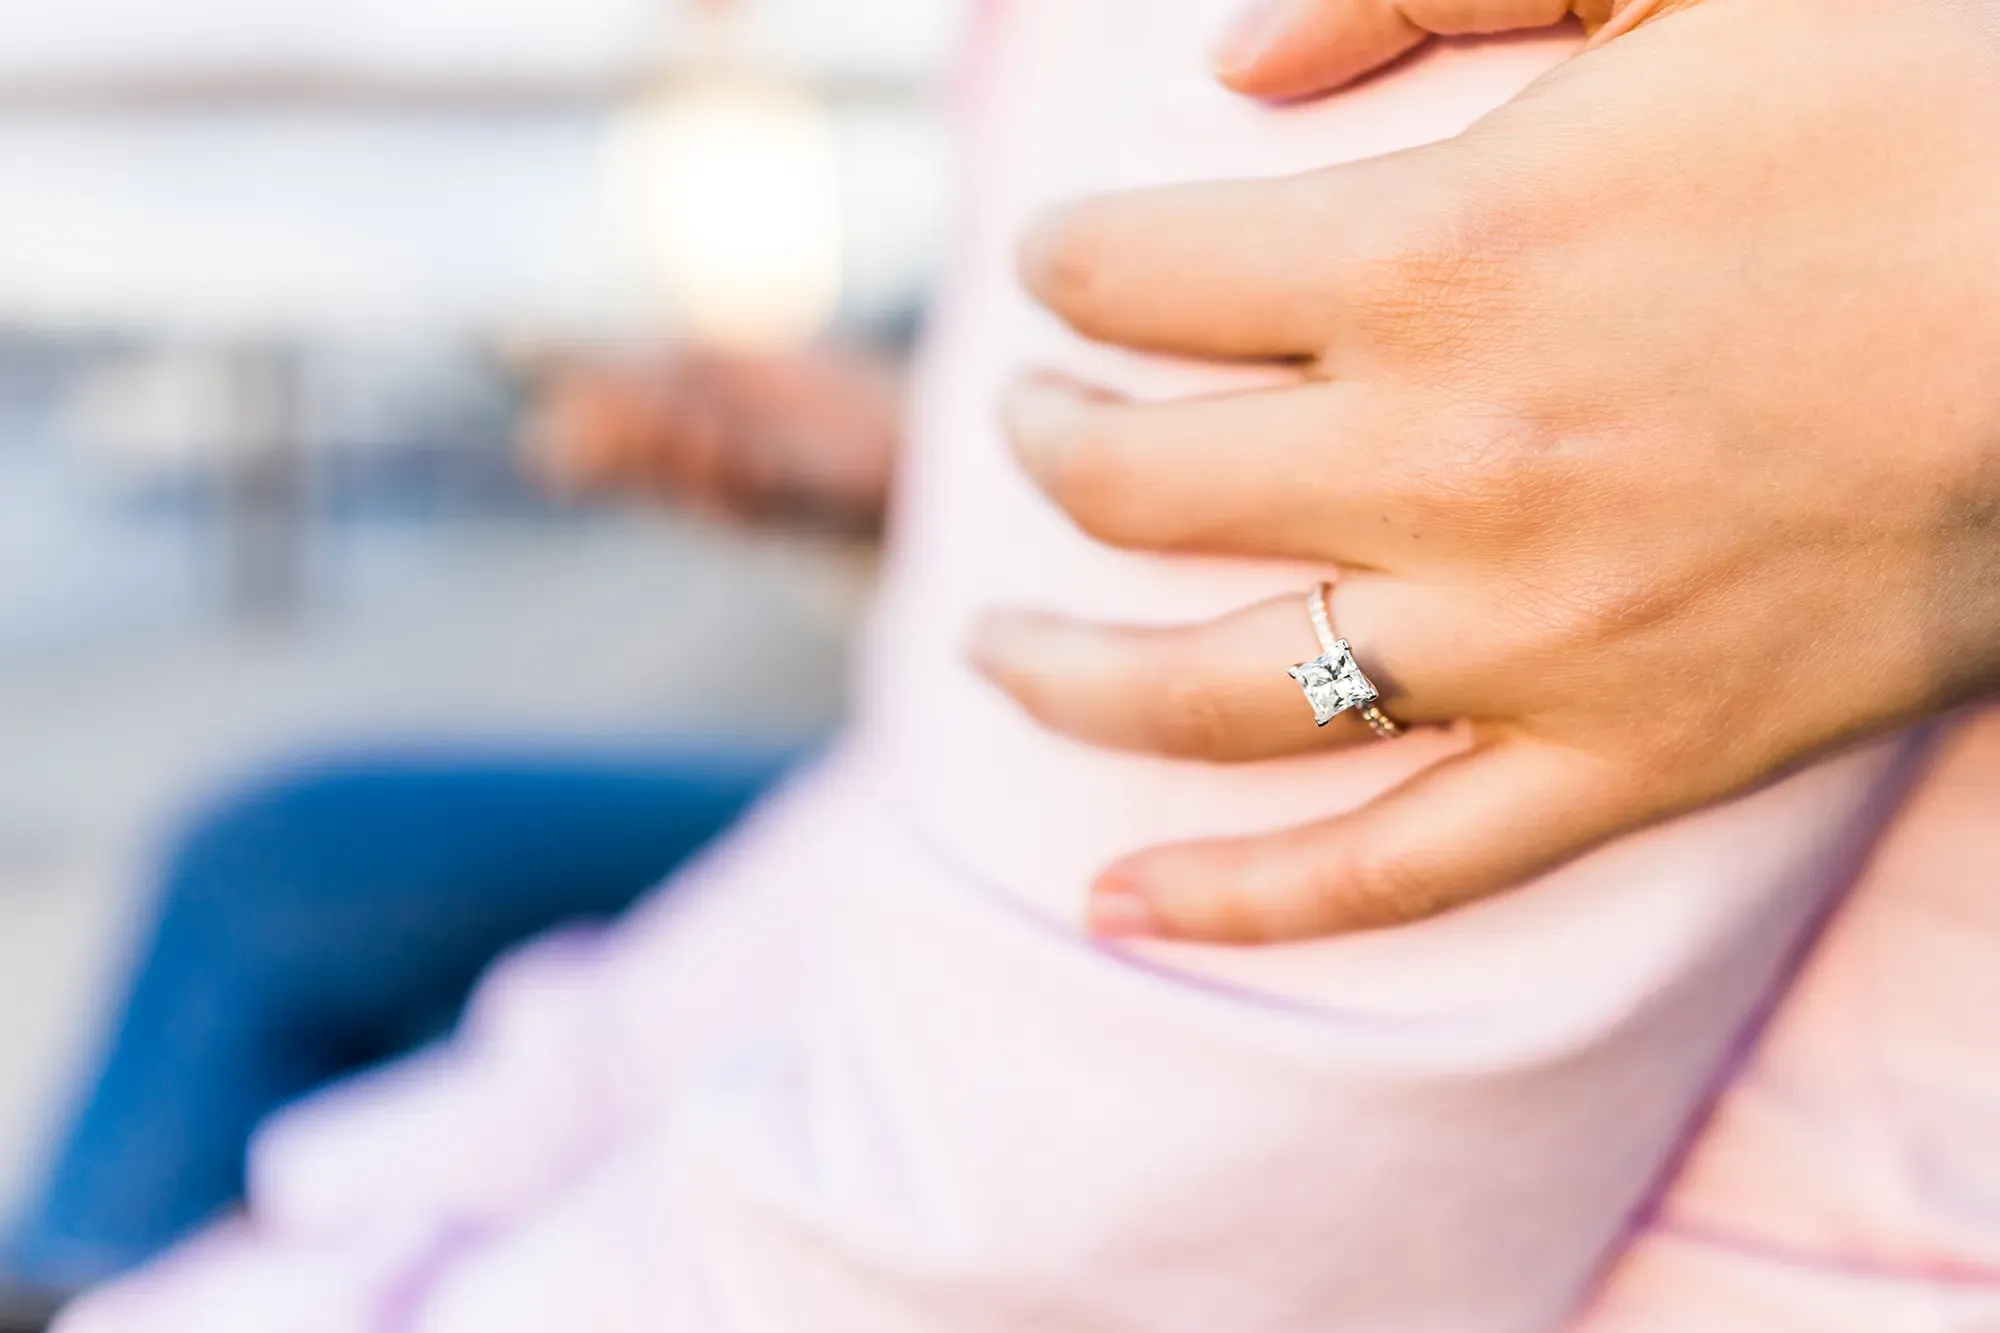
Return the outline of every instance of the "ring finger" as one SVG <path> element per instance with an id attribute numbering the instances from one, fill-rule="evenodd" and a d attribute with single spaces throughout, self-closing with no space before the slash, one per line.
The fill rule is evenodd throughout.
<path id="1" fill-rule="evenodd" d="M 1256 760 L 1351 744 L 1372 737 L 1367 723 L 1352 708 L 1318 728 L 1312 709 L 1285 668 L 1320 655 L 1303 593 L 1271 599 L 1206 623 L 1168 627 L 1108 625 L 1035 611 L 999 609 L 982 617 L 969 644 L 972 663 L 1033 716 L 1058 731 L 1108 747 L 1224 762 Z M 1379 707 L 1399 723 L 1443 723 L 1462 716 L 1490 716 L 1497 701 L 1484 686 L 1494 675 L 1477 669 L 1478 648 L 1461 641 L 1467 619 L 1449 594 L 1387 578 L 1349 575 L 1338 587 L 1333 606 L 1336 631 L 1351 640 L 1358 664 L 1380 692 Z"/>

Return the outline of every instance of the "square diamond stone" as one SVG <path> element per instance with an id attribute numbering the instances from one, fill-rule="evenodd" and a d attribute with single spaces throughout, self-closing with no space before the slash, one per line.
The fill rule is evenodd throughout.
<path id="1" fill-rule="evenodd" d="M 1316 723 L 1323 727 L 1343 711 L 1374 702 L 1379 694 L 1358 667 L 1345 640 L 1338 640 L 1335 645 L 1336 651 L 1290 668 L 1288 672 L 1300 685 L 1313 709 Z"/>

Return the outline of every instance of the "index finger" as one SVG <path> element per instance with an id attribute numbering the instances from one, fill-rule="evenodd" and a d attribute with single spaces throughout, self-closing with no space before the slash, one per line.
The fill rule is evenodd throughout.
<path id="1" fill-rule="evenodd" d="M 1421 254 L 1455 233 L 1456 155 L 1450 141 L 1290 177 L 1177 185 L 1093 197 L 1058 208 L 1030 232 L 1021 254 L 1022 279 L 1036 298 L 1085 336 L 1136 348 L 1212 358 L 1298 359 L 1323 356 L 1341 341 L 1347 301 L 1358 286 L 1379 283 L 1379 268 L 1402 254 Z"/>

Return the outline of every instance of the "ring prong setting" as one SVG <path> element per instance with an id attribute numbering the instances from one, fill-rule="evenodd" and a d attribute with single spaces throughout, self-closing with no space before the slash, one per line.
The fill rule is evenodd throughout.
<path id="1" fill-rule="evenodd" d="M 1364 709 L 1379 699 L 1379 692 L 1354 660 L 1348 640 L 1338 639 L 1333 641 L 1328 652 L 1309 661 L 1288 668 L 1288 673 L 1300 686 L 1313 709 L 1316 725 L 1324 727 L 1342 713 L 1352 709 Z"/>

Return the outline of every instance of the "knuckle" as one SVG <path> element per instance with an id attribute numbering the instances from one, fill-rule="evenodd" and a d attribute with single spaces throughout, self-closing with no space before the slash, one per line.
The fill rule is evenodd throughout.
<path id="1" fill-rule="evenodd" d="M 1150 728 L 1165 753 L 1186 757 L 1221 758 L 1233 751 L 1234 711 L 1225 691 L 1209 680 L 1190 673 L 1186 678 L 1175 679 L 1150 696 L 1157 701 Z"/>
<path id="2" fill-rule="evenodd" d="M 1654 630 L 1681 616 L 1691 592 L 1678 580 L 1661 577 L 1657 570 L 1628 568 L 1613 562 L 1571 561 L 1545 586 L 1541 599 L 1567 652 L 1579 645 L 1600 646 L 1627 640 Z"/>
<path id="3" fill-rule="evenodd" d="M 1352 840 L 1330 855 L 1316 881 L 1318 911 L 1323 918 L 1343 924 L 1368 927 L 1387 926 L 1424 919 L 1442 911 L 1448 902 L 1433 877 L 1422 870 L 1404 850 L 1373 846 L 1365 840 Z"/>
<path id="4" fill-rule="evenodd" d="M 1442 416 L 1436 429 L 1440 457 L 1445 463 L 1435 474 L 1440 485 L 1451 487 L 1457 499 L 1482 501 L 1499 510 L 1545 521 L 1548 514 L 1539 505 L 1553 497 L 1546 493 L 1551 480 L 1552 462 L 1560 457 L 1565 446 L 1563 433 L 1556 424 L 1542 417 L 1502 410 L 1465 408 Z"/>
<path id="5" fill-rule="evenodd" d="M 1520 217 L 1498 200 L 1460 186 L 1439 186 L 1425 199 L 1388 214 L 1357 241 L 1353 258 L 1351 313 L 1355 335 L 1369 343 L 1438 358 L 1460 357 L 1473 347 L 1514 295 L 1527 231 Z"/>
<path id="6" fill-rule="evenodd" d="M 1420 457 L 1409 460 L 1398 486 L 1403 502 L 1432 525 L 1441 525 L 1461 540 L 1517 552 L 1539 548 L 1556 515 L 1567 511 L 1571 475 L 1568 433 L 1560 423 L 1484 404 L 1444 403 L 1431 413 L 1426 430 L 1429 444 Z"/>

